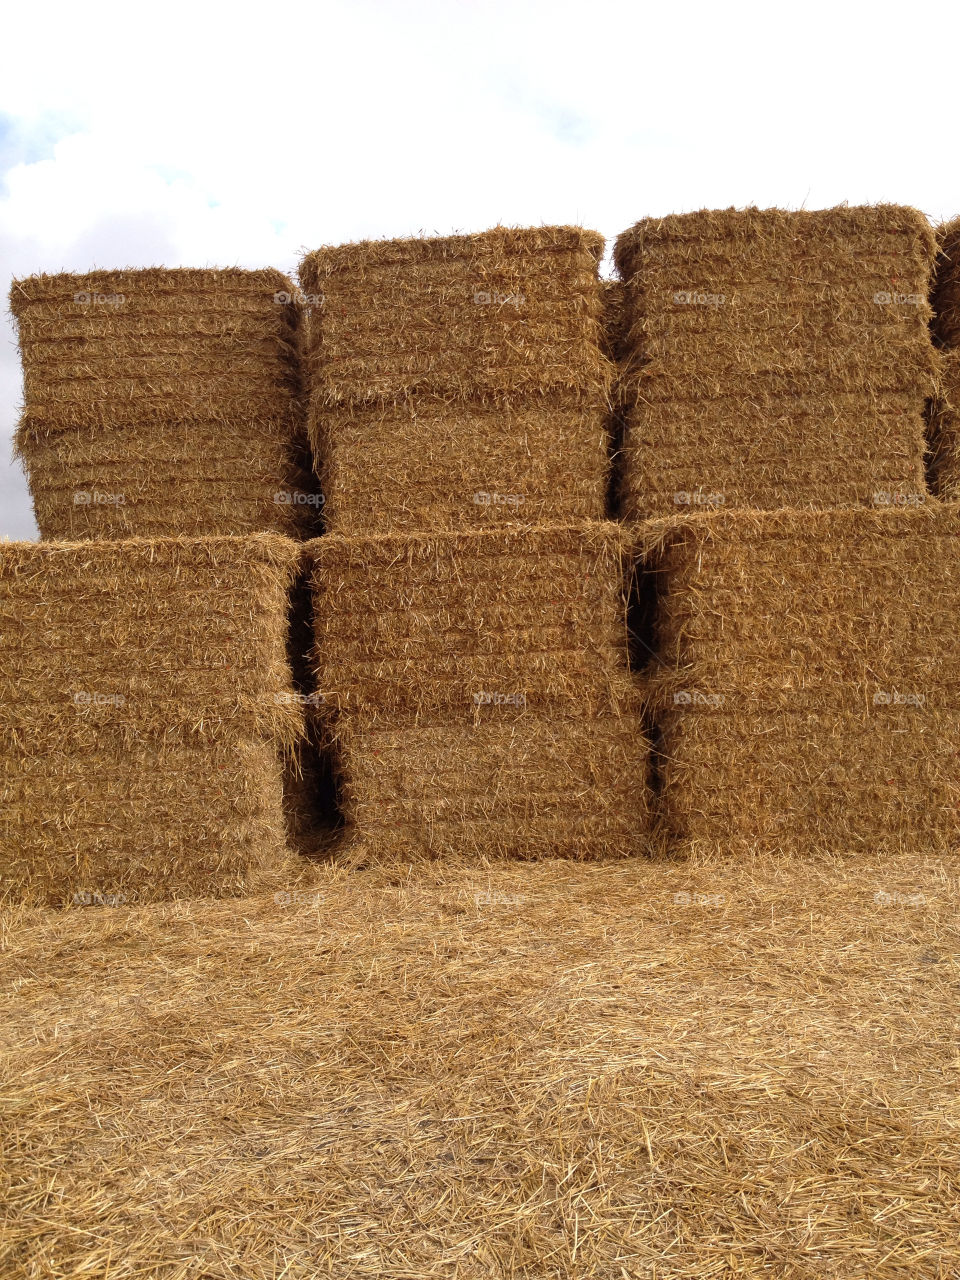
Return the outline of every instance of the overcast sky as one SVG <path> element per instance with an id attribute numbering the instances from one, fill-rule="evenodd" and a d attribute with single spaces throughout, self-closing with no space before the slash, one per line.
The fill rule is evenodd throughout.
<path id="1" fill-rule="evenodd" d="M 0 257 L 6 293 L 10 277 L 45 271 L 144 266 L 271 265 L 292 271 L 304 249 L 362 238 L 482 230 L 494 224 L 582 223 L 612 238 L 638 218 L 706 207 L 752 204 L 793 208 L 890 201 L 915 205 L 935 221 L 960 213 L 960 167 L 957 163 L 950 68 L 960 39 L 960 9 L 954 4 L 905 7 L 883 3 L 670 3 L 467 0 L 256 5 L 170 2 L 162 5 L 40 2 L 38 6 L 6 6 L 0 41 Z M 8 319 L 0 361 L 0 536 L 36 537 L 24 476 L 8 456 L 22 391 L 13 326 Z"/>

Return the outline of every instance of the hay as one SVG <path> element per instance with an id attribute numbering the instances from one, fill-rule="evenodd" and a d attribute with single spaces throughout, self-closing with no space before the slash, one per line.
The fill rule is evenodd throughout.
<path id="1" fill-rule="evenodd" d="M 9 639 L 0 658 L 0 748 L 3 842 L 0 864 L 0 896 L 65 904 L 77 893 L 136 894 L 138 900 L 242 893 L 288 867 L 281 808 L 280 754 L 291 751 L 303 733 L 301 709 L 292 689 L 286 651 L 287 595 L 298 561 L 299 545 L 267 534 L 244 539 L 182 539 L 44 544 L 12 543 L 0 547 L 0 626 Z"/>
<path id="2" fill-rule="evenodd" d="M 623 281 L 606 279 L 601 281 L 602 313 L 602 343 L 605 354 L 614 362 L 621 360 L 623 355 L 623 346 L 626 334 L 627 316 L 627 306 L 626 287 Z"/>
<path id="3" fill-rule="evenodd" d="M 930 425 L 930 443 L 931 455 L 929 469 L 930 482 L 934 495 L 945 501 L 960 501 L 960 350 L 948 350 L 943 353 L 940 386 L 931 406 Z"/>
<path id="4" fill-rule="evenodd" d="M 301 262 L 300 280 L 307 297 L 321 299 L 311 312 L 311 353 L 312 395 L 315 404 L 402 403 L 415 394 L 501 402 L 552 391 L 605 393 L 611 370 L 601 351 L 602 298 L 596 267 L 603 250 L 603 237 L 575 226 L 515 230 L 500 227 L 481 234 L 443 238 L 364 242 L 314 251 Z"/>
<path id="5" fill-rule="evenodd" d="M 8 1276 L 117 1280 L 198 1275 L 236 1280 L 402 1277 L 724 1280 L 728 1277 L 858 1280 L 948 1280 L 957 1263 L 960 1150 L 956 1138 L 956 978 L 960 947 L 956 864 L 909 857 L 879 861 L 870 851 L 832 866 L 816 861 L 666 867 L 637 859 L 605 865 L 540 864 L 321 872 L 260 899 L 0 916 L 0 1011 L 4 1032 L 0 1151 L 0 1270 Z"/>
<path id="6" fill-rule="evenodd" d="M 960 217 L 938 228 L 938 253 L 932 303 L 935 315 L 933 328 L 938 341 L 945 347 L 952 348 L 960 346 Z"/>
<path id="7" fill-rule="evenodd" d="M 726 513 L 650 523 L 639 534 L 648 572 L 657 575 L 659 663 L 649 675 L 649 696 L 660 735 L 660 805 L 665 837 L 689 847 L 777 850 L 794 855 L 811 851 L 956 848 L 960 833 L 960 737 L 957 699 L 960 682 L 960 643 L 954 602 L 960 577 L 960 510 L 932 502 L 925 508 L 897 511 Z"/>
<path id="8" fill-rule="evenodd" d="M 780 210 L 710 211 L 643 221 L 617 239 L 615 259 L 626 290 L 618 399 L 627 406 L 623 485 L 627 514 L 636 519 L 680 514 L 688 507 L 831 507 L 871 504 L 876 493 L 924 494 L 924 409 L 936 385 L 937 359 L 930 337 L 928 293 L 936 246 L 933 233 L 922 214 L 896 206 L 788 213 Z"/>
<path id="9" fill-rule="evenodd" d="M 338 724 L 333 754 L 337 762 L 346 834 L 355 841 L 350 854 L 367 862 L 400 859 L 443 858 L 604 859 L 646 852 L 650 821 L 647 786 L 648 746 L 637 710 L 618 716 L 484 718 L 470 724 L 470 715 L 448 716 L 439 723 L 383 727 L 380 721 L 367 724 L 363 716 L 343 717 Z"/>
<path id="10" fill-rule="evenodd" d="M 413 531 L 602 519 L 608 469 L 607 412 L 612 363 L 604 349 L 603 298 L 596 267 L 604 241 L 594 233 L 563 227 L 512 231 L 501 227 L 476 236 L 361 243 L 320 250 L 305 257 L 299 275 L 311 306 L 308 368 L 311 380 L 309 431 L 327 501 L 326 528 L 346 536 Z"/>
<path id="11" fill-rule="evenodd" d="M 431 530 L 452 532 L 507 523 L 537 524 L 604 519 L 608 461 L 605 403 L 555 394 L 532 406 L 521 401 L 515 409 L 419 398 L 405 406 L 326 408 L 314 421 L 313 441 L 325 503 L 324 514 L 329 531 L 355 536 Z"/>
<path id="12" fill-rule="evenodd" d="M 15 443 L 27 469 L 42 537 L 58 539 L 228 535 L 267 531 L 302 537 L 318 532 L 319 493 L 311 475 L 299 370 L 300 312 L 289 280 L 277 271 L 149 270 L 32 277 L 14 282 L 9 296 L 19 329 L 26 401 Z"/>
<path id="13" fill-rule="evenodd" d="M 628 535 L 616 525 L 602 525 L 346 539 L 328 535 L 307 547 L 314 558 L 316 688 L 324 695 L 329 749 L 337 771 L 349 856 L 369 858 L 479 856 L 592 858 L 638 852 L 648 831 L 647 746 L 636 688 L 628 671 L 624 576 L 629 559 Z"/>
<path id="14" fill-rule="evenodd" d="M 557 711 L 589 717 L 617 711 L 633 697 L 627 662 L 623 571 L 628 555 L 628 539 L 622 527 L 602 524 L 577 526 L 517 527 L 496 531 L 361 538 L 324 537 L 307 545 L 314 560 L 316 686 L 330 705 L 392 724 L 415 724 L 449 714 L 470 724 L 475 718 L 544 715 Z M 497 702 L 481 700 L 484 694 L 495 695 Z"/>

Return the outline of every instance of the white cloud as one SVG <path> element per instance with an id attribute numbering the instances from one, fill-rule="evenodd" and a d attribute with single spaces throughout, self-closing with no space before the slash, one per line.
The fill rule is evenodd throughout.
<path id="1" fill-rule="evenodd" d="M 936 218 L 960 213 L 960 179 L 935 113 L 936 50 L 955 46 L 960 29 L 956 8 L 938 4 L 912 15 L 893 5 L 815 1 L 801 11 L 763 3 L 652 5 L 606 0 L 585 7 L 561 0 L 341 1 L 266 9 L 173 1 L 162 15 L 126 4 L 54 2 L 36 9 L 23 6 L 6 14 L 0 61 L 0 261 L 6 275 L 95 266 L 224 264 L 295 266 L 300 248 L 367 237 L 482 229 L 495 223 L 583 222 L 611 237 L 638 218 L 678 210 L 752 203 L 793 207 L 890 200 L 914 204 Z M 0 366 L 0 438 L 11 430 L 19 395 L 5 348 Z M 4 514 L 23 484 L 0 468 Z"/>

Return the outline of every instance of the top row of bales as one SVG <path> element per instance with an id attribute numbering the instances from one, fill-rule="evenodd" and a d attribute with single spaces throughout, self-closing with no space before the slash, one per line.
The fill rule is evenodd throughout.
<path id="1" fill-rule="evenodd" d="M 622 398 L 626 422 L 623 488 L 628 516 L 639 519 L 675 513 L 679 507 L 796 508 L 883 504 L 924 500 L 925 406 L 937 391 L 938 358 L 930 334 L 930 295 L 937 244 L 925 216 L 907 207 L 879 206 L 790 213 L 773 210 L 709 212 L 645 220 L 618 238 L 614 260 L 625 283 Z"/>
<path id="2" fill-rule="evenodd" d="M 937 238 L 924 216 L 906 207 L 879 206 L 808 212 L 733 210 L 643 220 L 616 241 L 617 286 L 599 280 L 603 238 L 581 228 L 498 229 L 478 235 L 351 244 L 310 253 L 300 266 L 301 293 L 279 272 L 159 270 L 40 276 L 14 282 L 11 294 L 25 370 L 25 407 L 17 442 L 29 472 L 41 534 L 47 538 L 241 534 L 263 530 L 310 537 L 323 508 L 327 531 L 354 535 L 598 520 L 607 512 L 611 405 L 623 421 L 622 514 L 639 519 L 703 507 L 834 507 L 923 501 L 926 403 L 938 394 L 939 354 L 929 332 Z M 941 238 L 936 292 L 941 346 L 960 336 L 960 233 Z M 946 494 L 955 469 L 950 398 L 940 414 L 938 469 Z"/>
<path id="3" fill-rule="evenodd" d="M 26 400 L 15 444 L 28 469 L 38 525 L 44 539 L 72 539 L 237 534 L 271 531 L 297 537 L 311 534 L 310 506 L 295 499 L 316 489 L 304 427 L 300 342 L 302 313 L 292 301 L 293 285 L 278 271 L 155 269 L 36 276 L 13 282 L 10 303 L 19 328 Z"/>
<path id="4" fill-rule="evenodd" d="M 606 426 L 613 366 L 603 351 L 602 298 L 598 269 L 605 242 L 598 234 L 572 226 L 525 230 L 498 229 L 478 235 L 351 244 L 310 253 L 299 268 L 302 287 L 313 307 L 309 333 L 310 433 L 325 499 L 328 531 L 353 535 L 419 531 L 457 531 L 515 521 L 533 524 L 603 519 L 608 455 Z"/>

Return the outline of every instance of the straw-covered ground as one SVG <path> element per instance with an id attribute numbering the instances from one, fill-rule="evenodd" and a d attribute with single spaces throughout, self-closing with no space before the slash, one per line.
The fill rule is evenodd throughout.
<path id="1" fill-rule="evenodd" d="M 949 1280 L 960 1272 L 960 1108 L 956 1088 L 960 978 L 957 866 L 951 862 L 861 859 L 841 861 L 491 865 L 418 872 L 313 868 L 279 897 L 5 913 L 2 920 L 2 1156 L 0 1160 L 0 1272 L 4 1277 L 167 1278 L 446 1277 L 781 1277 L 799 1280 Z"/>

